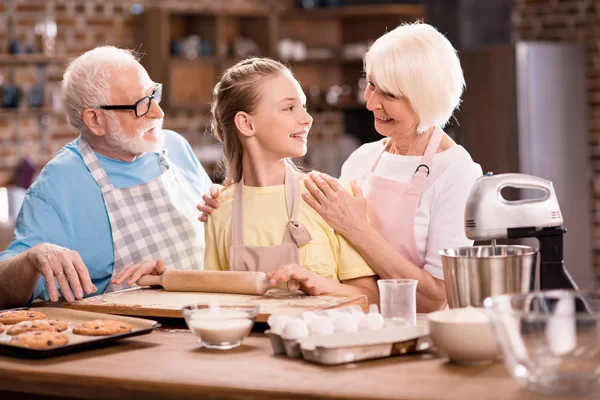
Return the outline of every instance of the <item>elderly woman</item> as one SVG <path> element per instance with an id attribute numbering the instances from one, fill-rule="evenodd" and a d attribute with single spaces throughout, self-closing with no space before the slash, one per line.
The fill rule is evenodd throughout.
<path id="1" fill-rule="evenodd" d="M 342 167 L 341 181 L 352 182 L 353 196 L 344 190 L 337 180 L 324 174 L 312 173 L 304 183 L 312 195 L 304 194 L 303 199 L 321 215 L 333 229 L 345 236 L 359 251 L 381 278 L 409 278 L 418 280 L 417 293 L 417 308 L 419 312 L 428 312 L 444 307 L 446 300 L 443 272 L 439 250 L 445 248 L 471 245 L 464 232 L 464 208 L 471 186 L 483 172 L 464 148 L 456 144 L 442 129 L 458 106 L 465 83 L 456 51 L 447 39 L 430 25 L 418 23 L 400 26 L 379 38 L 371 47 L 365 57 L 365 68 L 368 84 L 364 94 L 367 108 L 374 113 L 375 128 L 384 138 L 379 141 L 363 145 L 352 154 Z M 205 213 L 210 213 L 211 207 L 218 206 L 215 190 L 211 196 L 204 195 L 206 205 L 197 207 Z"/>

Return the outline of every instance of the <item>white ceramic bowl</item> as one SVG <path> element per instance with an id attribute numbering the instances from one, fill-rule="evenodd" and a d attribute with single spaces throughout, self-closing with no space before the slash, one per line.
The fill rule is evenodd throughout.
<path id="1" fill-rule="evenodd" d="M 466 307 L 434 312 L 428 315 L 430 335 L 433 343 L 440 353 L 447 357 L 454 363 L 466 365 L 480 365 L 493 362 L 499 356 L 499 349 L 494 336 L 491 323 L 483 309 L 470 307 Z"/>

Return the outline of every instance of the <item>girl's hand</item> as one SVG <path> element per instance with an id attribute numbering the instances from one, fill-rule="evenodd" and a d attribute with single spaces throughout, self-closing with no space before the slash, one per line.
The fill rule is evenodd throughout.
<path id="1" fill-rule="evenodd" d="M 367 215 L 367 203 L 360 188 L 352 181 L 352 195 L 344 189 L 338 180 L 326 174 L 315 172 L 311 172 L 304 181 L 304 184 L 310 193 L 303 193 L 302 196 L 305 202 L 315 210 L 334 230 L 342 235 L 352 242 L 352 237 L 357 236 L 366 231 L 370 227 Z"/>
<path id="2" fill-rule="evenodd" d="M 219 208 L 220 204 L 217 199 L 223 190 L 223 186 L 217 184 L 213 184 L 210 189 L 208 193 L 203 194 L 202 197 L 205 203 L 197 205 L 197 209 L 202 212 L 198 219 L 202 222 L 206 222 L 209 216 L 214 210 Z"/>
<path id="3" fill-rule="evenodd" d="M 281 267 L 276 270 L 268 272 L 266 276 L 272 286 L 275 286 L 279 281 L 287 282 L 293 279 L 297 280 L 300 285 L 300 290 L 309 295 L 319 295 L 323 293 L 322 277 L 311 272 L 302 266 L 297 264 L 289 264 Z"/>

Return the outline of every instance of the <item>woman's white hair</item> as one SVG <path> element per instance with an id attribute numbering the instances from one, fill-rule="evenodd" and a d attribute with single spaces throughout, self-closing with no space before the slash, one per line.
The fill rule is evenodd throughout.
<path id="1" fill-rule="evenodd" d="M 61 96 L 70 124 L 81 132 L 87 129 L 82 118 L 82 114 L 85 109 L 110 103 L 110 82 L 111 74 L 139 61 L 132 51 L 111 46 L 101 46 L 86 52 L 75 59 L 69 64 L 63 76 L 61 87 Z"/>
<path id="2" fill-rule="evenodd" d="M 402 25 L 385 34 L 375 41 L 365 56 L 365 71 L 381 90 L 397 97 L 404 97 L 408 99 L 413 109 L 420 119 L 417 131 L 422 133 L 435 126 L 444 126 L 460 103 L 460 99 L 465 85 L 463 73 L 457 53 L 447 38 L 430 25 L 422 23 Z"/>

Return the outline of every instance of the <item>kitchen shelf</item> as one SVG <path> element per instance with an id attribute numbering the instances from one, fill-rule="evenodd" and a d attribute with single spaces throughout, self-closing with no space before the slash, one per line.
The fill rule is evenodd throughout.
<path id="1" fill-rule="evenodd" d="M 326 8 L 304 9 L 296 9 L 284 12 L 280 16 L 287 18 L 305 17 L 318 18 L 322 17 L 329 18 L 360 17 L 386 16 L 393 15 L 401 15 L 407 17 L 423 18 L 425 14 L 425 6 L 416 4 L 384 4 L 380 5 L 361 5 Z"/>
<path id="2" fill-rule="evenodd" d="M 44 107 L 39 109 L 33 108 L 13 108 L 15 109 L 7 108 L 0 108 L 0 118 L 30 117 L 38 117 L 46 115 L 59 115 L 52 108 L 48 107 Z"/>
<path id="3" fill-rule="evenodd" d="M 309 58 L 302 60 L 293 60 L 281 61 L 289 65 L 298 64 L 314 64 L 321 63 L 325 64 L 329 63 L 336 64 L 363 64 L 363 58 L 353 58 L 333 57 L 328 58 Z"/>
<path id="4" fill-rule="evenodd" d="M 177 103 L 175 104 L 170 104 L 167 109 L 170 111 L 176 112 L 180 111 L 181 112 L 198 112 L 206 114 L 210 114 L 211 108 L 210 104 L 206 103 L 207 104 L 192 103 L 188 104 L 184 103 Z"/>
<path id="5" fill-rule="evenodd" d="M 194 59 L 190 59 L 183 57 L 171 57 L 168 61 L 172 64 L 192 65 L 197 64 L 218 64 L 224 61 L 224 59 L 214 56 L 200 56 Z"/>
<path id="6" fill-rule="evenodd" d="M 54 56 L 49 56 L 42 54 L 26 53 L 28 54 L 0 54 L 0 66 L 13 65 L 26 66 L 40 64 L 66 64 L 68 58 L 64 57 Z"/>
<path id="7" fill-rule="evenodd" d="M 212 16 L 241 17 L 266 17 L 271 15 L 273 13 L 269 10 L 265 9 L 256 10 L 244 9 L 210 9 L 196 8 L 198 9 L 190 8 L 181 9 L 175 8 L 169 9 L 164 9 L 174 15 L 186 15 L 195 16 L 199 15 Z"/>
<path id="8" fill-rule="evenodd" d="M 424 5 L 404 4 L 384 4 L 307 10 L 297 9 L 283 11 L 274 6 L 270 9 L 257 11 L 222 9 L 207 10 L 199 7 L 195 10 L 182 10 L 156 7 L 150 8 L 141 16 L 136 31 L 136 42 L 153 45 L 141 50 L 147 54 L 141 61 L 152 78 L 166 84 L 162 104 L 166 110 L 208 112 L 208 105 L 212 100 L 212 91 L 223 71 L 245 57 L 231 56 L 235 50 L 235 38 L 242 37 L 250 39 L 256 43 L 260 55 L 278 59 L 278 46 L 282 39 L 303 42 L 307 50 L 331 49 L 331 54 L 298 61 L 293 60 L 281 61 L 290 66 L 307 94 L 310 87 L 317 87 L 324 93 L 333 86 L 349 85 L 353 90 L 353 96 L 357 95 L 358 83 L 363 74 L 363 61 L 361 57 L 345 57 L 344 47 L 363 43 L 365 47 L 390 29 L 402 23 L 425 19 L 426 11 Z M 172 45 L 191 35 L 196 35 L 211 46 L 212 55 L 190 60 L 171 56 Z M 348 107 L 324 107 L 323 110 L 342 111 L 357 109 L 363 107 L 352 106 Z"/>

